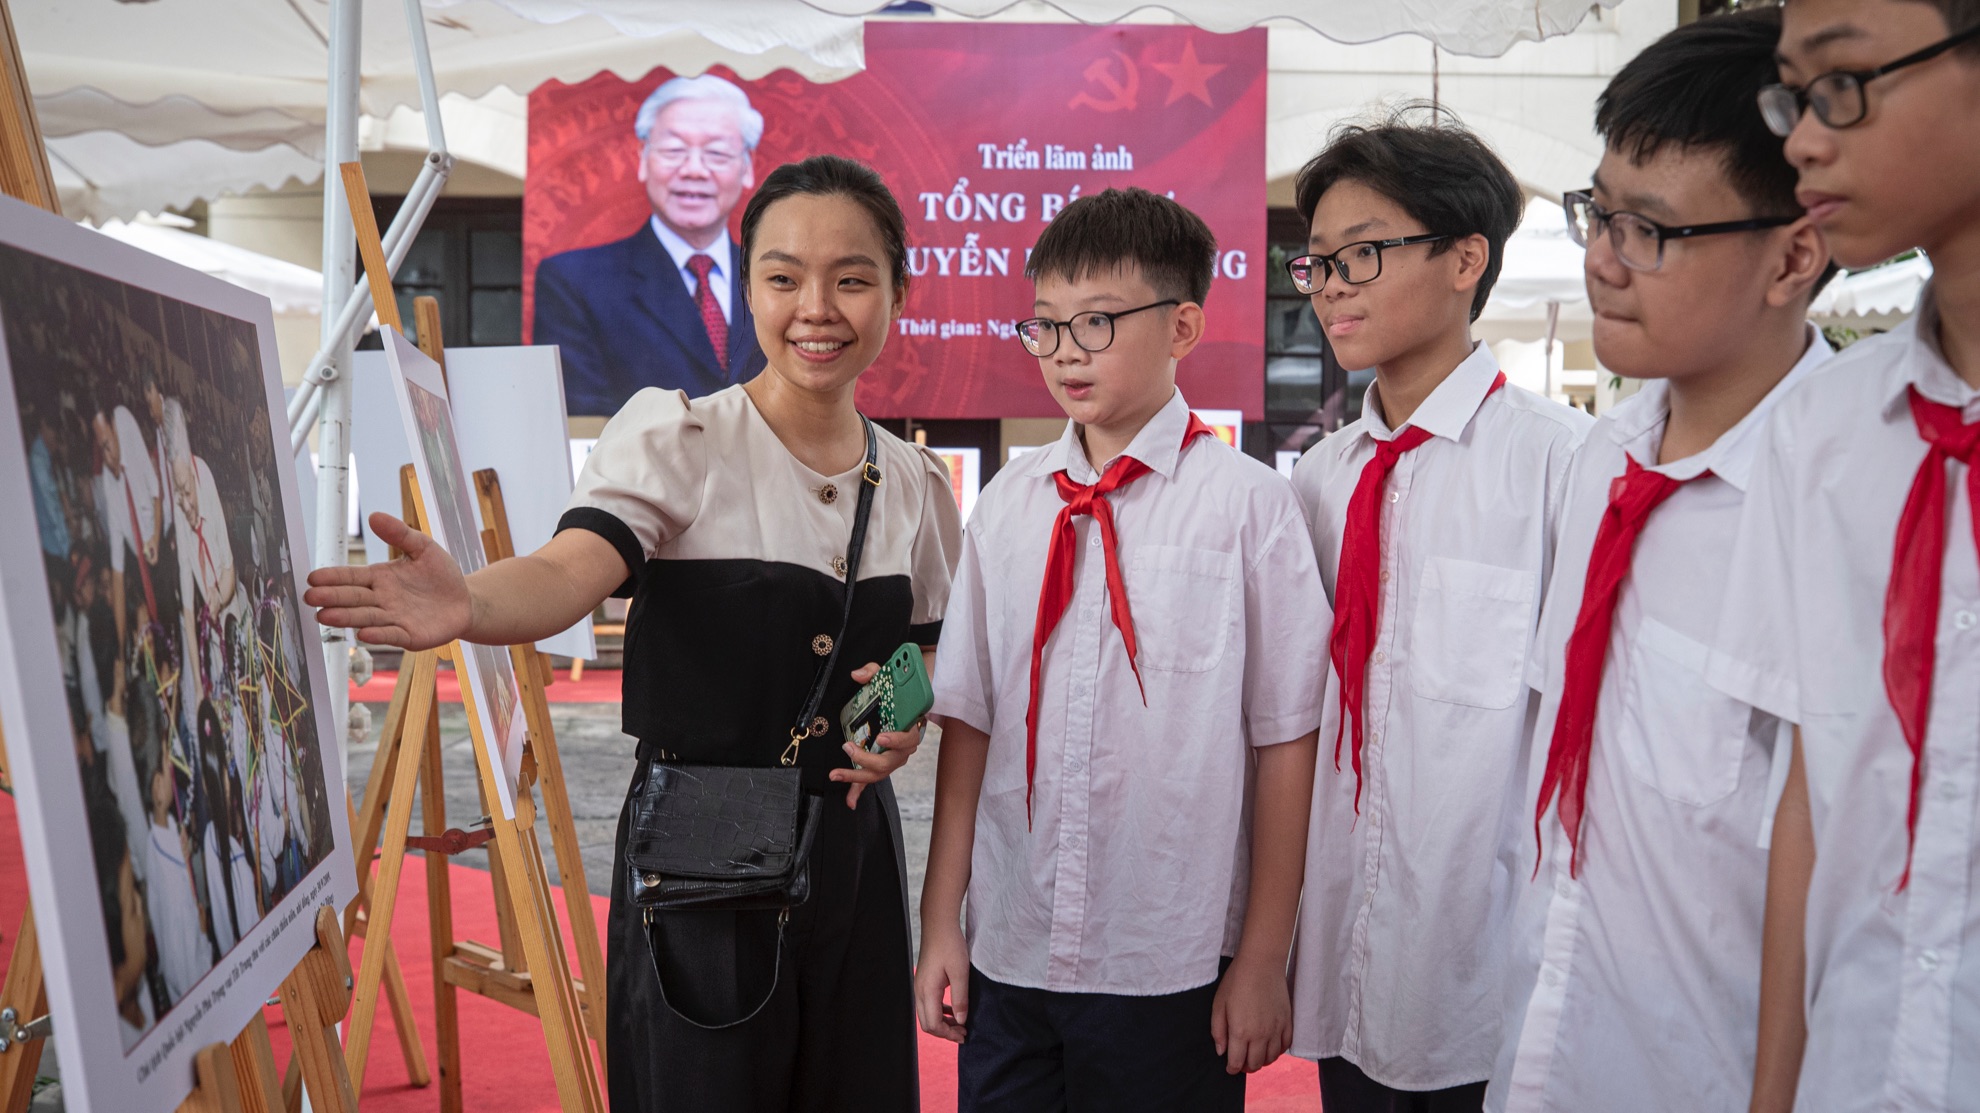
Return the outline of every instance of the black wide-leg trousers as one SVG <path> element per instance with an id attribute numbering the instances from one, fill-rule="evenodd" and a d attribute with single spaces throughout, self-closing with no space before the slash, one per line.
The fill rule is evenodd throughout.
<path id="1" fill-rule="evenodd" d="M 608 932 L 608 1092 L 612 1113 L 915 1113 L 919 1105 L 910 946 L 891 786 L 884 782 L 865 791 L 856 810 L 845 808 L 843 785 L 815 801 L 824 810 L 810 857 L 811 896 L 790 912 L 778 963 L 778 912 L 671 912 L 659 914 L 651 930 L 628 896 L 625 858 L 630 808 L 622 809 L 616 841 Z M 742 1024 L 712 1031 L 682 1018 L 717 1025 L 748 1015 L 762 1001 L 762 1009 Z"/>

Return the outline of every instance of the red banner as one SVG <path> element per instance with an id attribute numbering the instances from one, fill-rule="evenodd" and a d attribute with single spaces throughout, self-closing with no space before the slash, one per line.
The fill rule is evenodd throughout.
<path id="1" fill-rule="evenodd" d="M 783 162 L 828 151 L 860 159 L 880 170 L 907 214 L 913 278 L 906 309 L 878 364 L 861 379 L 858 403 L 872 416 L 930 418 L 1054 417 L 1060 414 L 1011 326 L 1031 312 L 1032 290 L 1022 274 L 1026 255 L 1047 221 L 1073 197 L 1132 184 L 1171 196 L 1205 218 L 1219 243 L 1218 272 L 1206 305 L 1207 338 L 1180 367 L 1179 382 L 1191 404 L 1263 417 L 1266 32 L 1214 35 L 1190 27 L 938 23 L 876 23 L 866 28 L 866 71 L 838 83 L 818 86 L 786 71 L 739 85 L 764 124 L 750 168 L 756 181 Z M 657 214 L 638 173 L 652 148 L 634 137 L 634 117 L 647 96 L 673 75 L 657 69 L 635 82 L 606 73 L 574 86 L 552 81 L 531 92 L 524 214 L 525 313 L 538 340 L 564 344 L 568 385 L 573 362 L 591 358 L 585 337 L 539 315 L 539 299 L 563 318 L 585 312 L 548 277 L 538 299 L 539 262 L 561 253 L 603 259 L 572 250 L 608 244 L 651 252 L 639 234 Z M 697 394 L 696 383 L 667 381 L 677 363 L 664 347 L 680 337 L 716 359 L 687 278 L 654 292 L 674 300 L 666 333 L 655 326 L 654 358 L 638 361 L 636 385 L 682 386 Z M 602 304 L 588 329 L 606 333 L 659 312 Z M 722 191 L 713 186 L 688 200 L 719 218 Z M 593 274 L 590 289 L 624 288 L 603 269 L 559 271 Z M 732 238 L 749 191 L 744 187 L 725 215 Z M 747 376 L 739 357 L 709 367 L 733 380 Z M 721 162 L 722 145 L 708 139 L 703 162 Z M 692 166 L 691 151 L 678 140 L 672 157 Z"/>

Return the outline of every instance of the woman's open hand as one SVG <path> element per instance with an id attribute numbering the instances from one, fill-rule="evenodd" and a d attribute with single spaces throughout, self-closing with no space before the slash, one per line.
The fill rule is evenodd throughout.
<path id="1" fill-rule="evenodd" d="M 846 806 L 854 809 L 866 785 L 876 783 L 901 768 L 918 749 L 922 738 L 924 722 L 918 720 L 910 731 L 881 733 L 876 740 L 882 751 L 873 753 L 850 741 L 844 743 L 843 748 L 855 765 L 852 769 L 833 769 L 829 774 L 830 780 L 850 784 Z M 854 682 L 864 685 L 880 672 L 878 663 L 870 662 L 851 673 Z"/>
<path id="2" fill-rule="evenodd" d="M 381 564 L 334 566 L 312 570 L 303 602 L 319 609 L 316 618 L 325 627 L 354 628 L 362 641 L 416 651 L 433 648 L 463 636 L 472 624 L 472 600 L 464 577 L 454 559 L 431 538 L 390 514 L 374 512 L 368 521 L 376 537 L 403 552 L 403 557 Z"/>

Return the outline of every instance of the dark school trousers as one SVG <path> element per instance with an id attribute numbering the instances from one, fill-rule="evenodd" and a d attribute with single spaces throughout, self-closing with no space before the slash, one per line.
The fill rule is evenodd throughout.
<path id="1" fill-rule="evenodd" d="M 1226 1074 L 1224 1057 L 1217 1055 L 1210 1028 L 1216 983 L 1177 993 L 1157 996 L 1057 992 L 1000 984 L 971 967 L 966 1041 L 958 1051 L 958 1113 L 1243 1113 L 1246 1076 Z"/>
<path id="2" fill-rule="evenodd" d="M 792 910 L 778 968 L 776 912 L 673 912 L 660 914 L 652 932 L 627 897 L 626 814 L 619 823 L 608 928 L 608 1090 L 611 1113 L 915 1113 L 920 1103 L 908 931 L 889 811 L 875 785 L 862 794 L 857 811 L 845 808 L 844 786 L 836 785 L 817 802 L 824 809 L 809 861 L 811 895 Z M 675 1012 L 676 1008 L 702 1023 L 722 1023 L 747 1015 L 768 993 L 768 1001 L 752 1019 L 720 1030 L 698 1027 Z"/>
<path id="3" fill-rule="evenodd" d="M 1319 1082 L 1324 1113 L 1480 1113 L 1487 1085 L 1484 1081 L 1433 1091 L 1407 1091 L 1394 1089 L 1369 1078 L 1358 1066 L 1344 1058 L 1334 1057 L 1319 1061 Z"/>

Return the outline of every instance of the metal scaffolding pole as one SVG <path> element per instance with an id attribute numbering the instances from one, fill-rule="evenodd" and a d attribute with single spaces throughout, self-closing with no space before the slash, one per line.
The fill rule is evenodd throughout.
<path id="1" fill-rule="evenodd" d="M 323 304 L 321 344 L 330 376 L 320 385 L 317 492 L 316 568 L 347 563 L 346 508 L 349 487 L 350 359 L 354 341 L 349 332 L 336 333 L 337 318 L 329 311 L 353 285 L 356 275 L 355 236 L 335 165 L 356 159 L 363 0 L 332 0 L 328 40 L 329 62 L 323 202 Z M 341 754 L 347 751 L 346 728 L 349 710 L 349 631 L 325 627 L 321 630 L 330 688 L 334 742 Z"/>
<path id="2" fill-rule="evenodd" d="M 360 111 L 362 0 L 331 0 L 323 210 L 323 311 L 319 348 L 288 408 L 292 443 L 299 452 L 313 426 L 318 429 L 316 549 L 312 566 L 323 567 L 347 562 L 345 519 L 350 480 L 351 358 L 357 335 L 372 306 L 369 284 L 357 280 L 354 230 L 337 165 L 358 159 L 357 134 Z M 438 93 L 419 0 L 403 0 L 428 140 L 428 157 L 383 238 L 388 267 L 395 273 L 442 190 L 454 162 L 446 147 Z M 324 628 L 322 636 L 331 691 L 333 728 L 340 751 L 348 746 L 350 631 Z"/>

